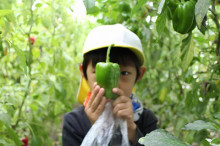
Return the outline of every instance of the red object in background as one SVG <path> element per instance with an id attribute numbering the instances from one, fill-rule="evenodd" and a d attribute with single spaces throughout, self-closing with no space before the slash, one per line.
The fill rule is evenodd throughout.
<path id="1" fill-rule="evenodd" d="M 23 145 L 21 146 L 28 146 L 28 137 L 24 137 L 26 138 L 22 139 Z"/>
<path id="2" fill-rule="evenodd" d="M 35 37 L 30 37 L 31 45 L 33 45 L 35 43 L 36 39 Z"/>

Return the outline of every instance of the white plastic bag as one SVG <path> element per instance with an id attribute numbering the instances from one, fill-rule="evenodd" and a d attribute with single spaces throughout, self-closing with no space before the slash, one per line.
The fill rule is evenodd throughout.
<path id="1" fill-rule="evenodd" d="M 121 119 L 115 118 L 112 113 L 112 106 L 110 102 L 108 102 L 105 107 L 104 111 L 103 112 L 98 119 L 93 125 L 85 137 L 81 145 L 82 146 L 114 146 L 129 146 L 127 130 L 127 122 Z"/>

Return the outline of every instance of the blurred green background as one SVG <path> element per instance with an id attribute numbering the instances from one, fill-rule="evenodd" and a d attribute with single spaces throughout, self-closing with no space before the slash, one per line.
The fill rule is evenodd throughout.
<path id="1" fill-rule="evenodd" d="M 76 97 L 78 89 L 80 76 L 78 66 L 82 61 L 82 49 L 84 41 L 89 31 L 96 26 L 104 24 L 110 24 L 121 23 L 134 32 L 141 38 L 146 59 L 145 64 L 147 70 L 143 80 L 137 83 L 136 89 L 136 93 L 143 103 L 145 107 L 150 109 L 155 113 L 159 120 L 158 127 L 165 129 L 183 141 L 192 145 L 200 145 L 211 144 L 210 140 L 220 137 L 219 131 L 220 127 L 220 50 L 220 27 L 219 25 L 220 5 L 218 0 L 212 0 L 208 1 L 210 6 L 207 12 L 206 30 L 204 34 L 196 27 L 193 31 L 191 35 L 181 35 L 173 30 L 172 23 L 168 18 L 168 12 L 161 9 L 165 0 L 125 0 L 121 1 L 115 0 L 84 0 L 84 4 L 82 0 L 1 0 L 0 5 L 0 136 L 0 145 L 22 145 L 21 140 L 28 136 L 29 145 L 61 145 L 63 115 L 79 105 Z M 194 122 L 196 120 L 202 120 L 215 124 L 217 131 L 211 131 L 208 129 L 196 130 L 186 130 L 182 129 L 186 124 Z M 205 5 L 205 1 L 199 0 L 201 4 Z"/>

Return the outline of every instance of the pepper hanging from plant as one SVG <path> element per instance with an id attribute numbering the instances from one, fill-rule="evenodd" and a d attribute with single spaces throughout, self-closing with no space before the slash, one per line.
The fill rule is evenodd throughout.
<path id="1" fill-rule="evenodd" d="M 171 20 L 172 20 L 172 19 L 174 12 L 178 5 L 176 1 L 177 0 L 166 0 L 165 3 L 166 6 L 167 4 L 168 11 L 167 16 L 168 14 L 168 19 Z"/>
<path id="2" fill-rule="evenodd" d="M 172 23 L 173 21 L 173 27 L 175 31 L 179 33 L 184 34 L 191 32 L 196 26 L 195 13 L 195 8 L 196 0 L 190 0 L 188 1 L 181 1 L 178 5 L 173 14 Z"/>
<path id="3" fill-rule="evenodd" d="M 106 62 L 100 62 L 96 64 L 96 80 L 98 84 L 101 87 L 105 89 L 105 96 L 108 100 L 110 98 L 114 99 L 119 95 L 114 94 L 112 91 L 113 88 L 117 87 L 120 75 L 120 68 L 119 64 L 110 62 L 110 51 L 114 44 L 113 44 L 108 47 L 106 58 Z"/>

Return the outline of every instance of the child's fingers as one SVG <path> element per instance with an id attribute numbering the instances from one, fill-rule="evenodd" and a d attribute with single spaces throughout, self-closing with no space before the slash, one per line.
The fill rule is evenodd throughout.
<path id="1" fill-rule="evenodd" d="M 115 116 L 120 118 L 125 119 L 132 118 L 132 115 L 128 113 L 131 113 L 129 109 L 125 108 L 126 109 L 122 109 L 118 111 L 115 113 L 114 114 Z M 132 112 L 132 114 L 133 114 L 133 113 Z"/>
<path id="2" fill-rule="evenodd" d="M 124 93 L 121 89 L 117 88 L 113 88 L 112 91 L 114 93 L 120 96 L 123 96 L 124 94 Z"/>
<path id="3" fill-rule="evenodd" d="M 128 102 L 129 98 L 125 96 L 124 97 L 124 93 L 121 89 L 117 88 L 113 88 L 113 91 L 112 89 L 113 93 L 120 95 L 118 96 L 120 97 L 116 98 L 117 99 L 113 101 L 113 107 L 120 103 L 124 103 Z"/>
<path id="4" fill-rule="evenodd" d="M 93 90 L 90 98 L 87 105 L 87 108 L 90 108 L 92 105 L 94 100 L 100 89 L 100 87 L 96 85 L 95 84 L 94 82 L 93 89 Z"/>
<path id="5" fill-rule="evenodd" d="M 97 108 L 100 104 L 103 98 L 104 94 L 104 88 L 100 88 L 99 92 L 97 93 L 93 101 L 91 106 L 92 110 L 92 111 L 96 111 Z"/>
<path id="6" fill-rule="evenodd" d="M 118 104 L 115 106 L 113 106 L 113 114 L 116 115 L 118 111 L 122 110 L 123 108 L 124 110 L 124 104 L 118 103 L 120 104 Z"/>
<path id="7" fill-rule="evenodd" d="M 117 117 L 125 119 L 129 121 L 133 121 L 133 109 L 132 104 L 129 100 L 131 99 L 128 99 L 127 102 L 119 102 L 115 104 L 114 102 L 113 105 L 114 103 L 113 108 L 113 114 Z M 119 100 L 117 101 L 121 101 L 123 100 Z M 127 96 L 126 98 L 128 98 Z M 115 102 L 117 102 L 116 100 Z"/>
<path id="8" fill-rule="evenodd" d="M 96 111 L 95 112 L 100 115 L 101 115 L 101 114 L 103 111 L 105 107 L 105 104 L 110 100 L 105 99 L 107 98 L 102 98 L 101 102 L 100 103 L 96 109 Z"/>
<path id="9" fill-rule="evenodd" d="M 94 82 L 93 87 L 93 91 L 97 85 L 97 82 Z"/>

